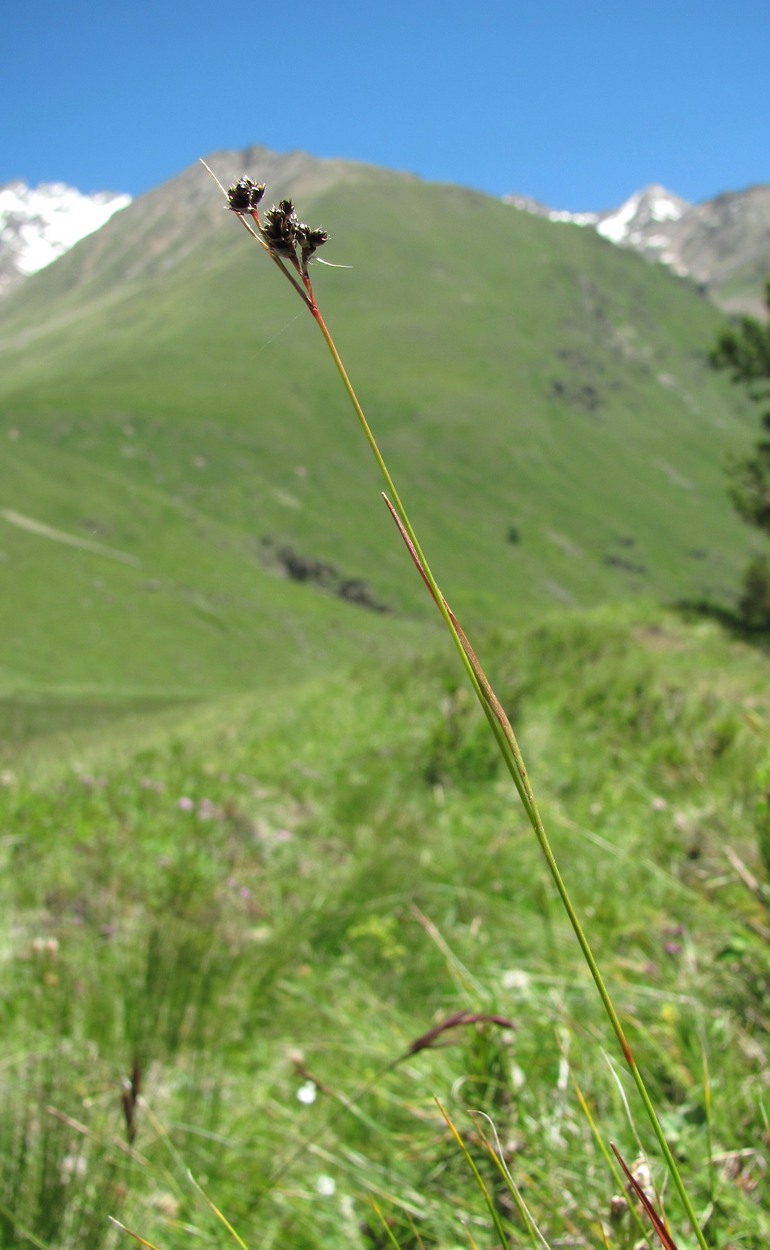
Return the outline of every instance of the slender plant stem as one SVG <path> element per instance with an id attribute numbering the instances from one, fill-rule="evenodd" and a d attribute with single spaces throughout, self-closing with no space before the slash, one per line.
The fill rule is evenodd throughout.
<path id="1" fill-rule="evenodd" d="M 699 1244 L 703 1250 L 708 1250 L 697 1216 L 664 1133 L 644 1079 L 637 1065 L 613 1001 L 560 871 L 546 832 L 514 732 L 459 624 L 447 604 L 431 572 L 408 516 L 328 327 L 313 297 L 311 287 L 309 308 L 322 333 L 385 482 L 392 505 L 391 510 L 415 561 L 452 635 L 479 699 L 499 744 L 584 957 L 606 1013 L 634 1082 L 673 1181 Z"/>
<path id="2" fill-rule="evenodd" d="M 310 309 L 322 333 L 385 482 L 388 493 L 385 498 L 432 596 L 452 635 L 472 684 L 483 707 L 487 710 L 488 706 L 472 663 L 463 645 L 451 613 L 430 569 L 398 492 L 328 328 L 313 298 Z M 523 802 L 527 805 L 527 799 L 522 791 L 519 778 L 515 778 Z M 501 738 L 500 727 L 493 724 L 493 730 L 500 743 Z"/>
<path id="3" fill-rule="evenodd" d="M 561 874 L 547 835 L 512 726 L 466 636 L 440 590 L 424 555 L 418 539 L 332 337 L 315 299 L 304 253 L 301 262 L 295 249 L 286 256 L 297 276 L 287 269 L 284 257 L 268 246 L 255 208 L 251 213 L 257 230 L 239 213 L 243 225 L 271 257 L 306 305 L 321 331 L 386 485 L 385 500 L 414 562 L 447 626 L 516 787 L 609 1020 L 644 1107 L 669 1172 L 701 1249 L 708 1250 L 699 1222 L 664 1133 L 642 1075 L 638 1068 L 612 999 Z"/>

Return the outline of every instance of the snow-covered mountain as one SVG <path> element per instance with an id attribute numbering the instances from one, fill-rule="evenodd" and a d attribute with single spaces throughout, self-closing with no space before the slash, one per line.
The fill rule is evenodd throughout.
<path id="1" fill-rule="evenodd" d="M 509 196 L 503 198 L 515 207 L 554 220 L 592 228 L 616 245 L 630 248 L 670 267 L 674 272 L 695 282 L 727 311 L 761 312 L 763 283 L 770 277 L 770 185 L 757 185 L 742 191 L 728 192 L 694 205 L 657 184 L 632 194 L 620 207 L 606 212 L 577 214 L 553 210 L 527 197 Z"/>
<path id="2" fill-rule="evenodd" d="M 657 259 L 677 267 L 676 258 L 669 253 L 673 233 L 671 224 L 681 220 L 694 206 L 659 185 L 653 185 L 635 193 L 617 208 L 604 212 L 573 213 L 569 211 L 554 210 L 536 201 L 520 196 L 507 196 L 503 199 L 514 206 L 558 222 L 567 222 L 595 228 L 599 234 L 616 244 L 652 254 Z"/>
<path id="3" fill-rule="evenodd" d="M 129 204 L 131 196 L 109 192 L 86 195 L 62 183 L 42 184 L 32 189 L 20 180 L 0 186 L 0 297 L 6 294 L 30 274 L 46 266 L 70 248 L 81 238 L 100 228 L 115 212 Z"/>
<path id="4" fill-rule="evenodd" d="M 659 259 L 676 267 L 676 258 L 668 253 L 673 237 L 673 223 L 678 222 L 693 208 L 688 202 L 668 191 L 663 186 L 653 185 L 633 195 L 616 210 L 597 215 L 596 230 L 604 237 L 617 244 L 632 247 L 638 250 L 652 253 Z"/>

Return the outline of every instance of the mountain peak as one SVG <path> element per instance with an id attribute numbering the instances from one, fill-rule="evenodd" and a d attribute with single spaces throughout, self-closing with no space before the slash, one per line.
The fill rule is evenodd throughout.
<path id="1" fill-rule="evenodd" d="M 655 231 L 666 223 L 678 222 L 692 206 L 685 200 L 656 183 L 630 196 L 618 209 L 598 215 L 597 231 L 612 242 L 647 249 L 662 246 L 669 240 L 665 232 L 655 235 Z"/>
<path id="2" fill-rule="evenodd" d="M 43 183 L 32 189 L 19 179 L 0 186 L 0 295 L 5 295 L 27 276 L 51 263 L 82 238 L 98 229 L 117 211 L 130 203 L 131 196 L 105 191 L 87 196 L 64 183 Z"/>

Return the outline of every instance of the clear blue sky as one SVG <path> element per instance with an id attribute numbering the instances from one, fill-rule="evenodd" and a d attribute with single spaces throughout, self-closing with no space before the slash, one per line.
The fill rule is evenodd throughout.
<path id="1" fill-rule="evenodd" d="M 770 131 L 767 86 L 770 57 L 770 3 L 766 0 L 483 0 L 407 0 L 228 3 L 223 1 L 17 0 L 4 10 L 0 58 L 0 181 L 64 181 L 85 191 L 108 189 L 138 194 L 159 184 L 210 151 L 259 143 L 279 151 L 297 150 L 361 160 L 499 194 L 517 192 L 572 211 L 613 207 L 642 186 L 658 181 L 692 202 L 770 179 Z"/>

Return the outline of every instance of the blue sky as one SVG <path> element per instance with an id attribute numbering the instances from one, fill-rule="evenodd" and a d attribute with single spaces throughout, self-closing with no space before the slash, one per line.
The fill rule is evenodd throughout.
<path id="1" fill-rule="evenodd" d="M 280 152 L 300 148 L 317 156 L 339 156 L 417 173 L 427 179 L 460 183 L 497 195 L 515 191 L 570 211 L 611 208 L 645 185 L 657 181 L 692 202 L 770 178 L 770 133 L 767 98 L 770 4 L 765 0 L 646 0 L 550 0 L 383 2 L 327 0 L 238 4 L 198 0 L 130 4 L 125 0 L 25 0 L 5 10 L 0 61 L 0 184 L 17 177 L 31 183 L 62 180 L 88 192 L 103 189 L 139 194 L 164 181 L 211 150 L 261 143 Z"/>

